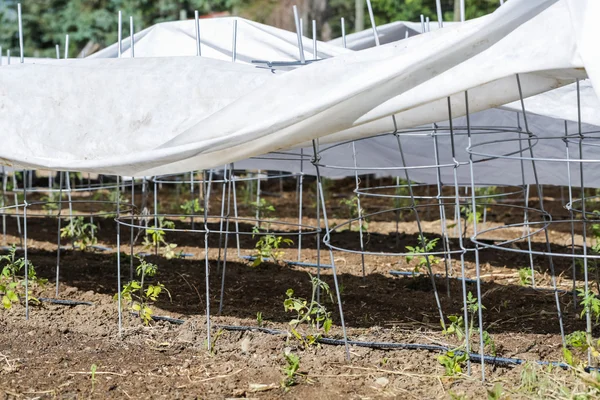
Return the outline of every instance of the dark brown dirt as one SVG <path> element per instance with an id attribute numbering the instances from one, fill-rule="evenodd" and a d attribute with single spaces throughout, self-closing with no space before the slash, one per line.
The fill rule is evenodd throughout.
<path id="1" fill-rule="evenodd" d="M 0 396 L 7 398 L 299 398 L 450 398 L 452 394 L 464 394 L 471 398 L 484 398 L 493 384 L 500 381 L 515 398 L 530 398 L 519 391 L 521 367 L 486 367 L 488 381 L 479 383 L 480 366 L 473 364 L 473 377 L 447 378 L 435 352 L 420 350 L 385 350 L 351 346 L 351 361 L 347 363 L 343 346 L 320 345 L 305 349 L 293 336 L 222 330 L 219 325 L 256 326 L 259 311 L 267 328 L 288 331 L 291 315 L 282 308 L 286 290 L 292 288 L 301 297 L 310 297 L 309 273 L 315 274 L 317 269 L 288 266 L 283 263 L 264 263 L 255 269 L 237 257 L 234 235 L 229 238 L 223 307 L 218 316 L 221 279 L 217 233 L 209 238 L 210 293 L 213 349 L 206 350 L 204 234 L 181 232 L 168 234 L 168 240 L 193 257 L 169 260 L 154 256 L 147 258 L 160 267 L 156 278 L 170 290 L 173 301 L 163 298 L 156 305 L 154 314 L 184 319 L 184 325 L 156 322 L 147 327 L 125 311 L 121 338 L 117 329 L 117 305 L 112 296 L 117 292 L 115 224 L 111 219 L 97 219 L 99 243 L 113 250 L 105 252 L 62 251 L 59 296 L 54 293 L 56 266 L 56 219 L 31 215 L 28 221 L 28 254 L 40 276 L 50 280 L 46 288 L 33 288 L 36 296 L 93 302 L 93 305 L 62 306 L 45 302 L 30 308 L 30 319 L 25 321 L 22 303 L 0 313 Z M 401 256 L 368 255 L 365 259 L 365 278 L 360 254 L 334 251 L 348 336 L 355 340 L 384 342 L 458 345 L 457 338 L 443 335 L 429 277 L 393 277 L 389 270 L 411 271 L 415 267 Z M 535 360 L 557 361 L 563 359 L 554 294 L 521 285 L 517 269 L 530 266 L 528 256 L 497 250 L 485 250 L 480 252 L 484 325 L 495 341 L 498 356 Z M 394 213 L 371 218 L 366 250 L 373 252 L 402 253 L 407 245 L 418 244 L 417 226 L 413 215 L 403 215 L 396 226 Z M 444 315 L 462 315 L 462 286 L 460 280 L 440 277 L 435 280 Z M 287 182 L 282 197 L 266 196 L 289 224 L 298 222 L 294 187 Z M 585 328 L 570 294 L 559 295 L 567 332 Z M 286 351 L 300 356 L 300 373 L 296 386 L 282 388 Z M 360 250 L 358 232 L 347 230 L 333 233 L 331 243 L 344 249 Z M 488 226 L 519 222 L 523 211 L 512 209 L 488 213 Z M 554 260 L 560 289 L 571 290 L 571 262 L 567 258 Z M 423 217 L 423 228 L 430 238 L 439 234 L 439 209 L 435 204 Z M 549 287 L 549 259 L 535 256 L 537 286 Z M 314 236 L 303 237 L 302 262 L 316 262 L 318 244 Z M 569 252 L 570 236 L 562 230 L 552 230 L 551 235 L 554 251 Z M 334 326 L 328 337 L 343 338 L 337 304 L 325 297 L 323 304 L 333 313 Z M 329 200 L 332 225 L 343 220 L 345 211 L 333 194 Z M 176 212 L 181 199 L 169 191 L 161 199 L 161 210 Z M 316 225 L 311 204 L 314 198 L 307 189 L 303 224 Z M 241 255 L 252 255 L 256 238 L 241 236 Z M 465 253 L 467 277 L 476 277 L 473 251 Z M 19 243 L 14 217 L 9 219 L 7 243 Z M 454 277 L 460 276 L 460 254 L 453 254 L 449 266 Z M 379 199 L 362 204 L 368 210 L 382 209 L 391 205 Z M 494 236 L 503 239 L 523 233 L 521 228 L 510 228 Z M 121 228 L 122 251 L 129 253 L 129 229 Z M 338 182 L 333 193 L 351 191 L 353 182 Z M 320 277 L 333 288 L 332 271 L 323 269 Z M 281 259 L 296 260 L 297 249 L 285 249 Z M 320 257 L 324 264 L 331 263 L 329 251 L 321 250 Z M 129 278 L 129 264 L 123 261 L 122 281 Z M 253 215 L 252 206 L 240 205 L 242 215 Z M 434 265 L 434 273 L 445 273 L 444 261 Z M 533 247 L 544 250 L 542 238 L 535 236 Z M 213 211 L 220 206 L 219 190 L 215 190 Z M 465 288 L 477 296 L 477 285 L 468 282 Z M 452 249 L 458 248 L 458 237 L 450 232 Z M 75 210 L 82 212 L 98 211 L 88 204 Z M 174 219 L 179 227 L 190 228 L 190 222 Z M 98 366 L 93 380 L 91 372 L 92 364 Z M 557 213 L 561 208 L 549 199 Z M 139 239 L 134 251 L 142 251 Z"/>

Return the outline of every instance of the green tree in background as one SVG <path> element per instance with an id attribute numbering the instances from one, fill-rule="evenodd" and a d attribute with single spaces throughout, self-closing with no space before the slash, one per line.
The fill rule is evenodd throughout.
<path id="1" fill-rule="evenodd" d="M 135 30 L 139 31 L 155 23 L 193 17 L 194 9 L 203 14 L 225 11 L 254 20 L 293 30 L 291 4 L 298 4 L 307 20 L 316 18 L 322 38 L 341 36 L 340 18 L 345 17 L 347 34 L 353 32 L 355 24 L 355 0 L 72 0 L 22 0 L 25 56 L 55 57 L 55 44 L 61 44 L 61 58 L 64 54 L 64 42 L 66 33 L 70 36 L 70 56 L 75 58 L 83 49 L 88 54 L 115 42 L 117 38 L 117 10 L 123 11 L 123 36 L 129 35 L 128 16 L 134 16 Z M 435 0 L 372 0 L 375 19 L 378 25 L 400 20 L 418 21 L 421 14 L 429 16 L 432 21 L 436 21 Z M 18 57 L 17 0 L 0 0 L 0 45 L 4 50 L 9 49 L 14 57 Z M 466 0 L 466 18 L 474 18 L 494 11 L 498 6 L 500 0 Z M 442 0 L 444 20 L 454 20 L 454 0 Z M 370 27 L 369 18 L 365 11 L 364 27 Z"/>
<path id="2" fill-rule="evenodd" d="M 69 33 L 70 45 L 69 56 L 74 57 L 90 42 L 96 44 L 96 49 L 102 48 L 117 41 L 117 14 L 120 9 L 123 13 L 123 35 L 129 35 L 129 24 L 128 19 L 130 15 L 134 17 L 135 30 L 139 31 L 155 23 L 180 19 L 181 16 L 193 16 L 194 10 L 199 10 L 201 14 L 231 10 L 239 0 L 36 0 L 32 1 L 22 0 L 22 7 L 25 56 L 55 57 L 55 44 L 61 45 L 61 58 L 64 54 L 65 35 Z M 18 41 L 17 0 L 0 0 L 0 45 L 5 50 L 10 48 L 13 56 L 18 56 L 19 45 Z"/>

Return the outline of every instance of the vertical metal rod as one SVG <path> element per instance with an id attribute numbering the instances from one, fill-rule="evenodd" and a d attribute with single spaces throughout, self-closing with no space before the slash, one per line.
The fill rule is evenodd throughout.
<path id="1" fill-rule="evenodd" d="M 584 171 L 584 162 L 579 163 L 580 180 L 582 213 L 582 218 L 583 224 L 582 235 L 583 243 L 582 245 L 584 269 L 584 289 L 586 297 L 589 293 L 589 273 L 587 253 L 587 222 L 585 196 Z M 577 97 L 577 119 L 579 142 L 579 159 L 583 161 L 583 144 L 584 136 L 582 131 L 581 116 L 580 82 L 578 78 L 576 81 Z M 590 307 L 586 307 L 586 334 L 588 343 L 592 343 L 592 325 Z M 588 348 L 588 365 L 591 366 L 592 364 L 591 348 Z M 563 337 L 563 347 L 565 343 Z"/>
<path id="2" fill-rule="evenodd" d="M 201 43 L 200 32 L 199 15 L 197 10 L 196 9 L 194 18 L 195 20 L 195 25 L 196 45 L 196 54 L 197 56 L 201 56 Z"/>
<path id="3" fill-rule="evenodd" d="M 205 240 L 205 279 L 206 301 L 206 317 L 207 339 L 207 350 L 211 351 L 211 332 L 210 309 L 210 278 L 209 255 L 209 237 L 210 231 L 208 225 L 208 206 L 209 202 L 210 188 L 212 181 L 212 169 L 209 174 L 208 188 L 205 191 L 206 195 L 204 199 L 204 218 Z M 206 182 L 206 171 L 203 174 L 203 182 Z"/>
<path id="4" fill-rule="evenodd" d="M 23 228 L 24 240 L 24 258 L 25 280 L 25 308 L 26 320 L 29 320 L 29 292 L 28 290 L 29 284 L 28 280 L 29 276 L 29 269 L 27 245 L 27 199 L 26 176 L 26 171 L 23 171 L 23 184 L 24 206 L 24 224 Z M 22 20 L 21 3 L 18 3 L 18 23 L 19 37 L 20 59 L 20 64 L 24 63 L 23 29 Z"/>
<path id="5" fill-rule="evenodd" d="M 13 170 L 12 178 L 13 182 L 13 190 L 15 206 L 16 215 L 18 232 L 20 241 L 22 246 L 23 237 L 22 235 L 21 224 L 21 220 L 19 216 L 19 203 L 17 191 L 18 189 L 18 185 L 16 177 L 16 172 L 17 171 Z"/>
<path id="6" fill-rule="evenodd" d="M 460 0 L 460 20 L 461 22 L 465 22 L 465 0 Z"/>
<path id="7" fill-rule="evenodd" d="M 7 178 L 7 174 L 6 170 L 4 166 L 2 166 L 2 201 L 1 203 L 3 211 L 2 212 L 2 227 L 3 241 L 3 245 L 6 245 L 6 214 L 4 210 L 4 208 L 6 205 Z M 1 54 L 2 54 L 0 51 L 0 59 L 2 58 Z"/>
<path id="8" fill-rule="evenodd" d="M 232 185 L 232 173 L 234 166 L 232 162 L 229 169 L 229 176 L 227 180 L 227 209 L 225 217 L 226 222 L 225 225 L 225 238 L 223 260 L 222 278 L 221 287 L 220 301 L 219 306 L 219 310 L 218 314 L 221 315 L 223 305 L 224 295 L 225 280 L 227 261 L 228 238 L 229 236 L 229 223 L 231 199 Z"/>
<path id="9" fill-rule="evenodd" d="M 532 275 L 532 287 L 536 288 L 535 287 L 535 270 L 533 258 L 532 247 L 528 217 L 529 197 L 530 189 L 530 185 L 526 184 L 525 173 L 524 161 L 522 157 L 523 155 L 523 150 L 521 138 L 521 130 L 519 114 L 517 111 L 517 121 L 518 137 L 520 159 L 520 165 L 521 173 L 522 185 L 525 191 L 525 195 L 524 202 L 525 200 L 524 221 L 524 234 L 527 235 L 528 248 L 529 250 L 530 267 Z"/>
<path id="10" fill-rule="evenodd" d="M 485 381 L 485 366 L 484 357 L 485 351 L 483 337 L 483 316 L 481 298 L 482 298 L 481 283 L 481 274 L 479 256 L 479 249 L 478 245 L 475 245 L 476 278 L 476 285 L 478 304 L 478 320 L 480 336 L 480 349 L 481 371 L 482 381 Z M 476 210 L 476 201 L 474 177 L 474 163 L 472 153 L 469 153 L 469 162 L 471 182 L 471 206 L 473 210 Z M 467 127 L 468 144 L 467 149 L 470 149 L 472 144 L 472 137 L 470 121 L 469 105 L 468 92 L 465 91 L 465 104 Z M 477 219 L 473 217 L 473 237 L 477 237 Z"/>
<path id="11" fill-rule="evenodd" d="M 436 7 L 438 23 L 439 28 L 442 28 L 443 26 L 443 15 L 441 5 L 441 0 L 436 0 Z"/>
<path id="12" fill-rule="evenodd" d="M 65 37 L 65 46 L 64 57 L 65 59 L 69 58 L 69 36 L 68 33 Z"/>
<path id="13" fill-rule="evenodd" d="M 135 45 L 134 32 L 134 25 L 133 16 L 130 16 L 129 20 L 130 24 L 130 44 L 131 54 L 131 58 L 134 58 L 135 56 L 134 49 Z"/>
<path id="14" fill-rule="evenodd" d="M 544 201 L 538 177 L 536 165 L 534 158 L 532 138 L 533 134 L 529 130 L 523 96 L 519 73 L 516 77 L 520 101 L 524 120 L 525 130 L 528 135 L 528 142 L 529 150 L 535 182 L 537 189 L 539 200 L 540 209 L 544 215 L 544 220 L 546 220 L 545 214 Z M 551 272 L 551 279 L 556 303 L 562 342 L 564 347 L 565 341 L 564 329 L 562 315 L 557 286 L 554 264 L 552 256 L 549 256 L 549 261 Z M 552 254 L 549 234 L 546 226 L 544 229 L 547 251 L 548 253 Z"/>
<path id="15" fill-rule="evenodd" d="M 195 228 L 195 222 L 194 218 L 195 212 L 195 206 L 196 202 L 195 193 L 195 178 L 194 180 L 195 171 L 191 171 L 190 174 L 190 191 L 191 205 L 192 203 L 191 210 L 191 229 L 194 230 Z"/>
<path id="16" fill-rule="evenodd" d="M 117 264 L 117 279 L 118 291 L 117 295 L 118 299 L 118 334 L 121 339 L 122 335 L 122 299 L 121 270 L 121 263 L 120 240 L 120 225 L 117 221 L 116 226 L 116 242 Z M 117 198 L 116 205 L 117 209 L 116 212 L 118 219 L 120 215 L 120 191 L 119 176 L 116 177 L 117 189 Z"/>
<path id="17" fill-rule="evenodd" d="M 529 256 L 531 275 L 532 282 L 532 286 L 534 289 L 536 285 L 535 282 L 535 270 L 533 258 L 532 246 L 530 232 L 531 234 L 528 217 L 528 212 L 530 192 L 530 185 L 526 185 L 525 200 L 524 223 L 526 228 L 526 232 L 528 244 Z"/>
<path id="18" fill-rule="evenodd" d="M 59 59 L 60 59 L 60 48 L 59 44 L 57 44 L 55 45 L 56 53 L 56 58 Z"/>
<path id="19" fill-rule="evenodd" d="M 370 0 L 366 0 L 371 24 L 372 25 L 372 29 L 375 42 L 375 45 L 378 46 L 380 45 L 379 36 L 378 38 L 378 33 L 374 17 L 374 14 L 372 9 L 372 5 Z"/>
<path id="20" fill-rule="evenodd" d="M 420 236 L 421 247 L 426 248 L 425 238 L 423 232 L 421 222 L 417 208 L 412 185 L 408 172 L 407 165 L 404 154 L 399 132 L 398 133 L 396 119 L 394 115 L 391 116 L 394 124 L 394 136 L 396 137 L 402 163 L 402 165 L 411 200 L 411 208 L 415 215 L 417 226 Z M 432 286 L 440 320 L 441 327 L 445 329 L 445 323 L 436 283 L 435 282 L 435 277 L 431 267 L 429 257 L 425 257 L 427 270 L 431 278 Z"/>
<path id="21" fill-rule="evenodd" d="M 69 216 L 71 222 L 73 218 L 72 198 L 70 180 L 70 176 L 69 172 L 65 172 L 66 178 L 66 182 L 67 194 L 69 209 Z"/>
<path id="22" fill-rule="evenodd" d="M 261 170 L 258 170 L 257 175 L 257 180 L 256 201 L 256 225 L 259 229 L 260 227 L 260 221 L 259 223 L 260 217 L 260 206 L 261 184 L 261 180 L 260 176 L 261 174 Z"/>
<path id="23" fill-rule="evenodd" d="M 234 173 L 232 177 L 233 203 L 234 201 L 233 209 L 234 207 L 234 213 L 236 232 L 236 238 L 237 254 L 238 258 L 241 258 L 240 239 L 239 229 L 238 212 L 237 200 L 236 185 L 236 181 L 235 183 L 236 177 Z"/>
<path id="24" fill-rule="evenodd" d="M 323 210 L 323 216 L 325 227 L 327 241 L 330 234 L 329 229 L 329 225 L 327 217 L 326 206 L 322 183 L 322 181 L 318 164 L 319 157 L 317 149 L 317 140 L 312 140 L 314 153 L 313 164 L 316 170 L 316 174 L 318 191 L 317 195 L 318 195 L 317 203 L 321 202 Z M 336 268 L 332 249 L 329 250 L 330 255 L 330 259 L 337 299 L 344 340 L 346 355 L 346 359 L 350 360 L 350 354 L 346 328 L 344 318 L 343 308 L 341 299 L 341 295 L 339 287 Z"/>
<path id="25" fill-rule="evenodd" d="M 220 272 L 221 270 L 221 247 L 223 239 L 223 221 L 225 210 L 227 181 L 228 165 L 224 165 L 224 172 L 222 186 L 221 210 L 220 216 L 219 227 L 219 233 L 218 252 L 217 267 L 217 271 Z"/>
<path id="26" fill-rule="evenodd" d="M 131 205 L 132 207 L 130 224 L 131 222 L 130 233 L 130 280 L 133 280 L 134 276 L 134 268 L 133 264 L 134 256 L 134 216 L 133 207 L 135 207 L 135 179 L 132 175 L 131 180 Z"/>
<path id="27" fill-rule="evenodd" d="M 347 48 L 346 34 L 345 27 L 345 21 L 343 17 L 341 19 L 341 29 L 343 45 L 344 48 Z M 1 47 L 0 49 L 0 54 L 1 52 Z"/>
<path id="28" fill-rule="evenodd" d="M 24 224 L 23 228 L 24 236 L 24 242 L 23 246 L 24 254 L 25 283 L 25 302 L 26 320 L 30 319 L 29 318 L 29 289 L 28 291 L 29 283 L 28 281 L 29 277 L 29 264 L 28 260 L 27 231 L 27 209 L 28 205 L 27 200 L 27 190 L 25 182 L 26 171 L 23 171 L 24 185 L 23 183 L 24 206 Z"/>
<path id="29" fill-rule="evenodd" d="M 470 341 L 469 320 L 469 314 L 467 302 L 466 276 L 465 269 L 465 255 L 467 250 L 464 246 L 461 225 L 462 221 L 459 215 L 456 222 L 459 230 L 458 240 L 461 251 L 460 255 L 463 299 L 463 313 L 465 334 L 466 354 L 470 353 Z M 455 200 L 455 207 L 460 210 L 460 200 L 458 180 L 458 167 L 460 166 L 460 162 L 456 159 L 456 155 L 454 137 L 454 131 L 452 117 L 451 98 L 448 96 L 447 101 L 451 146 L 451 152 L 454 165 L 453 169 Z M 469 376 L 471 373 L 471 366 L 470 357 L 467 360 L 467 372 Z M 471 212 L 476 213 L 476 208 L 473 208 Z M 480 330 L 480 335 L 483 335 L 481 328 Z M 465 218 L 465 225 L 467 222 Z"/>
<path id="30" fill-rule="evenodd" d="M 318 59 L 317 42 L 317 35 L 316 20 L 312 20 L 312 29 L 313 49 L 313 59 L 316 60 Z"/>
<path id="31" fill-rule="evenodd" d="M 233 19 L 233 27 L 232 46 L 232 62 L 236 63 L 237 53 L 237 19 Z"/>
<path id="32" fill-rule="evenodd" d="M 450 285 L 451 259 L 449 237 L 448 237 L 444 203 L 442 196 L 443 192 L 443 185 L 441 175 L 441 168 L 438 166 L 436 175 L 437 187 L 437 193 L 436 198 L 438 202 L 440 217 L 443 250 L 445 254 L 444 260 L 445 264 L 447 295 L 450 299 L 451 294 Z M 432 125 L 434 129 L 432 133 L 434 148 L 434 160 L 437 166 L 440 164 L 437 126 L 436 124 Z M 459 230 L 459 236 L 461 233 L 459 228 Z"/>
<path id="33" fill-rule="evenodd" d="M 420 15 L 421 28 L 421 32 L 422 34 L 426 32 L 425 27 L 425 18 L 423 14 Z"/>
<path id="34" fill-rule="evenodd" d="M 58 226 L 57 233 L 57 248 L 56 271 L 56 296 L 58 297 L 59 290 L 60 274 L 60 263 L 61 241 L 61 226 L 62 218 L 61 220 L 62 208 L 62 199 L 63 193 L 62 193 L 64 181 L 63 183 L 63 173 L 59 171 L 59 192 L 58 207 L 57 222 Z"/>
<path id="35" fill-rule="evenodd" d="M 119 9 L 118 14 L 118 58 L 121 58 L 122 54 L 122 13 Z"/>
<path id="36" fill-rule="evenodd" d="M 365 277 L 365 258 L 364 249 L 363 226 L 362 211 L 360 199 L 360 195 L 358 193 L 360 186 L 360 181 L 358 177 L 357 156 L 356 157 L 355 141 L 352 141 L 352 147 L 353 157 L 355 177 L 355 194 L 357 201 L 357 208 L 359 228 L 359 236 L 361 253 L 361 257 L 362 273 L 364 279 Z"/>
<path id="37" fill-rule="evenodd" d="M 565 138 L 564 138 L 566 154 L 567 166 L 568 192 L 569 199 L 568 210 L 570 215 L 571 223 L 571 242 L 572 264 L 572 293 L 573 297 L 574 311 L 577 312 L 577 308 L 576 275 L 577 268 L 576 267 L 575 250 L 574 215 L 572 208 L 573 197 L 572 188 L 571 169 L 569 148 L 568 135 L 567 121 L 565 121 Z"/>
<path id="38" fill-rule="evenodd" d="M 154 216 L 154 227 L 155 229 L 159 229 L 158 216 L 158 196 L 157 181 L 158 177 L 156 175 L 153 180 L 154 180 L 153 191 L 154 199 L 153 197 L 154 208 L 153 206 Z M 158 243 L 156 243 L 155 246 L 155 255 L 158 255 Z"/>
<path id="39" fill-rule="evenodd" d="M 134 214 L 132 209 L 131 215 L 130 240 L 130 280 L 133 281 L 134 277 L 134 268 L 133 264 L 134 254 L 134 230 L 133 226 L 134 222 Z M 130 44 L 131 58 L 135 58 L 135 40 L 134 36 L 135 32 L 133 17 L 131 15 L 129 19 L 130 25 Z M 134 176 L 131 176 L 131 201 L 132 207 L 135 207 L 135 180 Z"/>
<path id="40" fill-rule="evenodd" d="M 18 28 L 20 55 L 20 63 L 24 63 L 24 52 L 23 37 L 23 33 L 22 16 L 21 3 L 17 3 L 18 19 Z"/>
<path id="41" fill-rule="evenodd" d="M 301 28 L 301 24 L 298 13 L 297 6 L 295 5 L 294 4 L 293 9 L 294 17 L 297 35 L 298 44 L 300 59 L 301 63 L 303 64 L 306 62 L 304 52 L 302 36 Z"/>
<path id="42" fill-rule="evenodd" d="M 298 208 L 299 212 L 298 223 L 298 229 L 299 233 L 298 238 L 298 254 L 297 259 L 300 263 L 301 259 L 302 237 L 303 208 L 303 187 L 304 173 L 303 168 L 304 154 L 304 150 L 305 149 L 301 148 L 300 155 L 300 164 L 299 187 L 299 193 Z"/>

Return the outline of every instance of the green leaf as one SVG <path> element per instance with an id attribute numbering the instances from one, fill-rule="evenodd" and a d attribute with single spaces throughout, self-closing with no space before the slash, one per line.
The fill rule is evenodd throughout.
<path id="1" fill-rule="evenodd" d="M 6 297 L 12 302 L 18 302 L 19 299 L 17 294 L 13 291 L 9 291 L 6 293 Z"/>
<path id="2" fill-rule="evenodd" d="M 7 309 L 11 308 L 12 304 L 12 302 L 8 298 L 6 295 L 2 297 L 2 302 L 5 309 Z"/>

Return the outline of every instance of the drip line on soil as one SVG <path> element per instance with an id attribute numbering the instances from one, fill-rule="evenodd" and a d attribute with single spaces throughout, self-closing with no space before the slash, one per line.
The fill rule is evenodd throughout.
<path id="1" fill-rule="evenodd" d="M 408 343 L 378 342 L 372 342 L 348 340 L 348 344 L 359 347 L 364 347 L 376 349 L 394 349 L 417 350 L 423 350 L 441 352 L 453 351 L 458 354 L 465 354 L 461 351 L 455 351 L 452 349 L 444 346 L 428 344 Z M 483 362 L 493 365 L 500 366 L 522 365 L 528 362 L 534 362 L 539 365 L 545 366 L 549 365 L 566 369 L 571 368 L 568 364 L 556 361 L 531 360 L 483 355 Z M 215 328 L 231 331 L 253 331 L 275 335 L 283 335 L 288 333 L 284 331 L 252 326 L 222 325 L 214 325 Z M 344 340 L 322 337 L 315 340 L 323 344 L 341 346 L 345 345 Z M 152 316 L 152 320 L 169 322 L 175 324 L 182 325 L 185 320 L 161 316 Z M 469 359 L 474 362 L 481 362 L 482 358 L 480 354 L 474 353 L 468 353 Z M 583 369 L 587 372 L 600 371 L 600 367 L 590 367 L 588 366 Z"/>
<path id="2" fill-rule="evenodd" d="M 331 269 L 331 265 L 326 264 L 322 264 L 302 262 L 296 261 L 284 260 L 283 262 L 289 266 L 308 267 Z M 240 256 L 240 258 L 245 260 L 252 261 L 256 260 L 258 258 L 254 256 L 247 256 L 243 255 L 245 256 Z M 263 261 L 270 261 L 268 262 L 274 261 L 270 258 L 264 258 Z"/>
<path id="3" fill-rule="evenodd" d="M 60 299 L 46 298 L 38 298 L 39 301 L 53 304 L 62 305 L 76 306 L 77 305 L 85 305 L 92 306 L 95 304 L 91 302 L 81 301 L 77 301 Z"/>
<path id="4" fill-rule="evenodd" d="M 390 270 L 388 274 L 395 276 L 412 277 L 427 276 L 427 274 L 409 271 Z M 523 289 L 530 289 L 535 291 L 548 292 L 554 292 L 555 290 L 553 288 L 533 287 L 523 287 Z M 434 277 L 438 278 L 451 279 L 462 281 L 464 279 L 461 277 L 446 277 L 440 274 L 434 274 Z M 557 293 L 572 294 L 575 293 L 571 290 L 556 289 Z M 473 279 L 465 278 L 465 282 L 470 283 L 477 283 L 477 280 Z"/>

